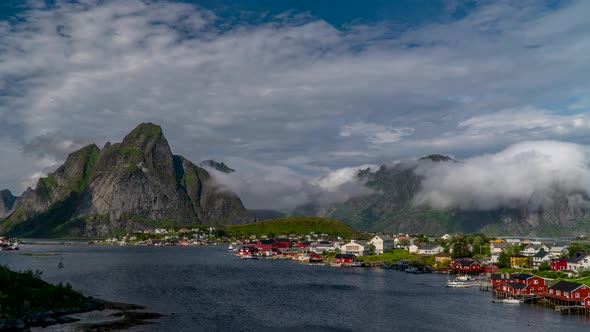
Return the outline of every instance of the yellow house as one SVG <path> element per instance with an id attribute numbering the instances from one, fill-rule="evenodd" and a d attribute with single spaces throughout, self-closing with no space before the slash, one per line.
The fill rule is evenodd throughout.
<path id="1" fill-rule="evenodd" d="M 529 257 L 522 255 L 512 255 L 514 256 L 510 256 L 510 266 L 513 268 L 518 268 L 529 267 L 530 265 L 530 257 Z"/>

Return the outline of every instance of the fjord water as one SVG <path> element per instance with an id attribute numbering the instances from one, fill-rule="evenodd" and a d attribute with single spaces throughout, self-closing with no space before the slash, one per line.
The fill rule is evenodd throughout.
<path id="1" fill-rule="evenodd" d="M 155 325 L 140 326 L 134 329 L 144 331 L 265 331 L 277 329 L 288 331 L 492 331 L 584 331 L 590 329 L 590 319 L 584 316 L 560 315 L 540 305 L 508 305 L 491 303 L 491 294 L 477 289 L 449 289 L 444 286 L 446 275 L 416 275 L 387 270 L 368 268 L 350 268 L 346 269 L 302 264 L 289 261 L 240 260 L 221 246 L 197 247 L 131 247 L 76 245 L 24 245 L 20 251 L 0 252 L 0 263 L 17 270 L 38 269 L 43 271 L 43 279 L 52 282 L 66 282 L 86 294 L 107 300 L 145 305 L 147 311 L 168 315 Z M 24 253 L 50 253 L 61 253 L 61 256 L 23 256 Z M 58 269 L 59 262 L 63 262 L 64 268 Z"/>

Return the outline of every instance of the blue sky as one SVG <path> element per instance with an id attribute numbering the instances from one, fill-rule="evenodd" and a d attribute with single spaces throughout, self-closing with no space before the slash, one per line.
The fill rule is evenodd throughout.
<path id="1" fill-rule="evenodd" d="M 84 1 L 77 2 L 7 1 L 0 8 L 0 186 L 18 193 L 62 162 L 70 152 L 88 143 L 116 142 L 140 122 L 151 121 L 161 124 L 175 152 L 195 161 L 213 158 L 238 169 L 235 189 L 244 195 L 278 197 L 277 206 L 303 202 L 306 196 L 292 196 L 312 185 L 328 188 L 349 178 L 356 168 L 415 158 L 431 153 L 441 153 L 464 159 L 497 154 L 520 142 L 537 142 L 541 150 L 544 141 L 570 142 L 584 147 L 589 143 L 590 67 L 586 54 L 590 54 L 590 3 L 583 1 L 270 1 Z M 266 193 L 252 193 L 250 187 L 264 185 Z M 258 208 L 258 199 L 247 203 Z"/>

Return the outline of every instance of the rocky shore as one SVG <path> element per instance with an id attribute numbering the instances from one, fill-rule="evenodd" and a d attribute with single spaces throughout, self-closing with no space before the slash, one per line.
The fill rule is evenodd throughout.
<path id="1" fill-rule="evenodd" d="M 163 316 L 159 314 L 140 311 L 146 308 L 138 305 L 112 302 L 85 296 L 73 290 L 70 285 L 53 285 L 41 280 L 41 271 L 14 272 L 3 266 L 0 266 L 0 285 L 5 286 L 0 289 L 0 331 L 20 331 L 35 327 L 46 327 L 51 325 L 75 323 L 80 320 L 69 315 L 94 311 L 109 310 L 116 311 L 111 316 L 121 318 L 103 323 L 84 324 L 84 322 L 79 322 L 82 330 L 89 331 L 104 331 L 121 330 L 133 326 L 154 323 L 149 321 Z"/>

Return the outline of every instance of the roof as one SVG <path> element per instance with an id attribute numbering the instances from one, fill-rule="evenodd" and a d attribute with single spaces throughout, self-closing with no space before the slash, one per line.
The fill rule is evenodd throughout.
<path id="1" fill-rule="evenodd" d="M 552 286 L 548 288 L 551 289 L 569 292 L 573 291 L 582 286 L 585 286 L 582 284 L 565 281 L 560 281 L 555 284 Z"/>
<path id="2" fill-rule="evenodd" d="M 478 261 L 465 259 L 460 259 L 455 263 L 456 265 L 469 266 L 474 265 L 472 264 L 476 263 L 480 264 L 479 263 Z"/>
<path id="3" fill-rule="evenodd" d="M 494 248 L 506 248 L 512 244 L 505 243 L 501 243 L 493 242 L 490 244 L 493 245 Z"/>
<path id="4" fill-rule="evenodd" d="M 587 256 L 587 254 L 583 252 L 575 252 L 572 257 L 571 257 L 566 261 L 573 263 L 577 263 L 579 262 Z"/>
<path id="5" fill-rule="evenodd" d="M 510 255 L 511 259 L 512 257 L 519 258 L 528 258 L 528 256 L 526 256 L 519 254 L 515 254 L 517 255 Z"/>
<path id="6" fill-rule="evenodd" d="M 376 237 L 378 237 L 382 239 L 384 241 L 393 241 L 393 240 L 390 236 L 386 235 L 376 235 Z"/>
<path id="7" fill-rule="evenodd" d="M 269 239 L 271 240 L 261 240 L 259 241 L 261 245 L 262 244 L 271 244 L 275 243 L 275 240 Z"/>
<path id="8" fill-rule="evenodd" d="M 519 279 L 526 280 L 530 278 L 535 277 L 535 275 L 530 274 L 526 274 L 520 273 L 522 274 L 513 275 L 514 279 Z"/>
<path id="9" fill-rule="evenodd" d="M 534 255 L 533 256 L 533 257 L 538 258 L 542 258 L 548 255 L 549 253 L 544 251 L 540 251 Z"/>

